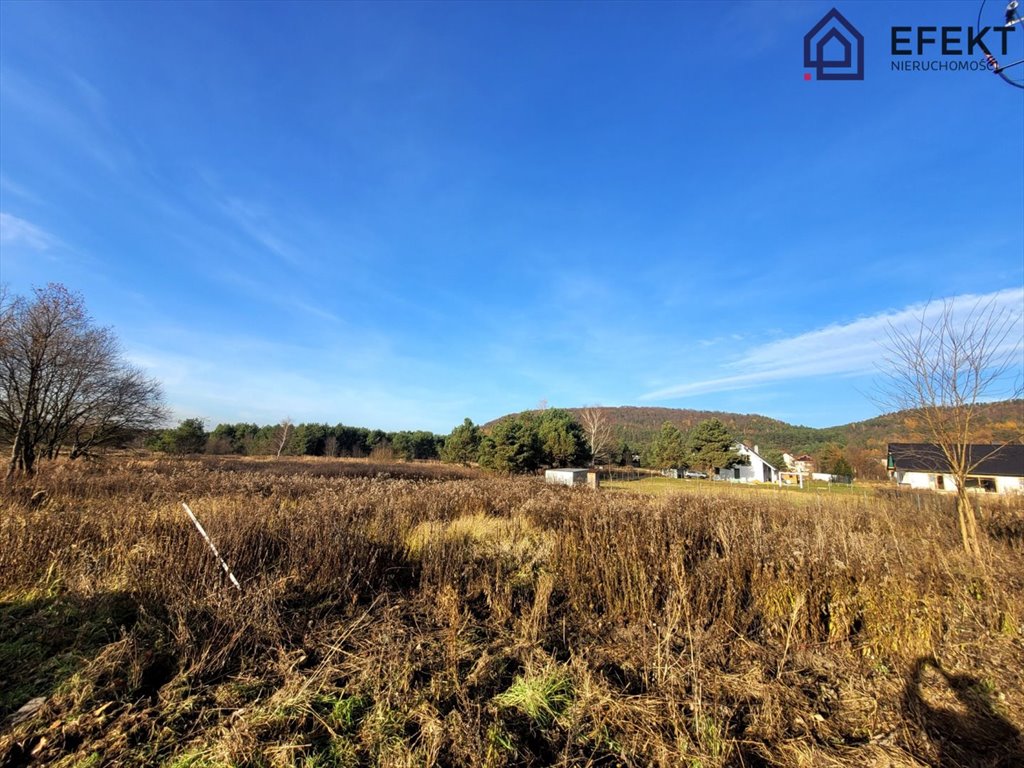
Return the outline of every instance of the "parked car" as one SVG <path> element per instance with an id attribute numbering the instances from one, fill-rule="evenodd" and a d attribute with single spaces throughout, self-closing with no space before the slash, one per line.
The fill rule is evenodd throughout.
<path id="1" fill-rule="evenodd" d="M 708 475 L 704 472 L 700 471 L 688 470 L 683 473 L 683 477 L 687 479 L 707 479 Z"/>

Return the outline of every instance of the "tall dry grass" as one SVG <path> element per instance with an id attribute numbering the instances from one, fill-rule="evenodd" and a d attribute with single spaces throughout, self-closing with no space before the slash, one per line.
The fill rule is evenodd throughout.
<path id="1" fill-rule="evenodd" d="M 58 467 L 31 484 L 8 486 L 0 512 L 0 663 L 6 667 L 0 718 L 40 695 L 43 706 L 16 724 L 7 718 L 0 744 L 3 764 L 260 765 L 510 766 L 515 765 L 751 765 L 946 764 L 974 753 L 994 766 L 1021 757 L 1024 514 L 1019 500 L 1001 500 L 985 510 L 986 561 L 980 566 L 962 555 L 949 498 L 885 493 L 790 502 L 784 495 L 696 493 L 655 498 L 549 487 L 534 479 L 503 479 L 438 466 L 208 460 Z M 189 502 L 244 586 L 233 590 L 179 506 Z"/>

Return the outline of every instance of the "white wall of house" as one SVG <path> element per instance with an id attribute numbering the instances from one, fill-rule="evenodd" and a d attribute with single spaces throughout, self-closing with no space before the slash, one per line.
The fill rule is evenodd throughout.
<path id="1" fill-rule="evenodd" d="M 909 471 L 905 472 L 896 472 L 896 478 L 898 483 L 914 489 L 925 490 L 956 491 L 956 485 L 952 475 L 939 473 L 931 473 L 920 471 Z"/>
<path id="2" fill-rule="evenodd" d="M 777 482 L 779 478 L 777 470 L 765 461 L 753 450 L 742 444 L 737 444 L 735 448 L 739 454 L 748 458 L 750 465 L 743 465 L 730 469 L 721 470 L 719 476 L 724 479 L 736 482 Z"/>
<path id="3" fill-rule="evenodd" d="M 997 493 L 1024 493 L 1024 477 L 996 477 Z"/>
<path id="4" fill-rule="evenodd" d="M 952 475 L 939 473 L 915 472 L 897 472 L 895 474 L 898 483 L 914 489 L 949 491 L 956 491 L 956 484 Z M 991 477 L 986 476 L 986 479 L 993 481 L 996 493 L 1024 493 L 1024 477 L 995 476 Z M 982 488 L 970 488 L 980 492 Z"/>

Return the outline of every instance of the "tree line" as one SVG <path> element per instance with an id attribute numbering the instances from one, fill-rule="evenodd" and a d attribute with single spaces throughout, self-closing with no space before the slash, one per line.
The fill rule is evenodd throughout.
<path id="1" fill-rule="evenodd" d="M 386 459 L 419 460 L 439 459 L 446 438 L 428 431 L 388 431 L 343 425 L 308 423 L 293 424 L 287 419 L 275 425 L 258 425 L 254 423 L 221 423 L 208 432 L 202 419 L 191 418 L 181 421 L 176 427 L 157 432 L 146 442 L 149 449 L 174 454 L 198 454 L 267 456 L 272 455 L 337 457 L 377 457 Z"/>
<path id="2" fill-rule="evenodd" d="M 276 425 L 259 425 L 252 423 L 221 423 L 208 432 L 203 420 L 196 418 L 185 419 L 175 427 L 153 433 L 146 444 L 150 449 L 173 454 L 272 455 L 344 457 L 372 457 L 403 460 L 435 460 L 468 465 L 473 464 L 504 473 L 525 473 L 548 467 L 560 467 L 589 464 L 593 454 L 584 427 L 568 412 L 561 409 L 545 409 L 507 417 L 487 428 L 482 428 L 467 418 L 446 437 L 424 430 L 388 431 L 343 425 L 308 423 L 292 424 L 288 418 Z M 622 446 L 619 450 L 605 451 L 606 456 L 624 464 L 632 459 L 629 446 Z"/>
<path id="3" fill-rule="evenodd" d="M 485 431 L 467 419 L 448 436 L 443 454 L 445 460 L 464 464 L 473 463 L 499 472 L 516 473 L 531 472 L 543 467 L 562 467 L 588 464 L 592 454 L 582 427 L 567 411 L 560 409 L 545 409 L 521 413 L 502 419 Z"/>

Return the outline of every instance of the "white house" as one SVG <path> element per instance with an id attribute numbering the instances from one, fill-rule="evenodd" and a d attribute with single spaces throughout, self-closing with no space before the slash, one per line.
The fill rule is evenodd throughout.
<path id="1" fill-rule="evenodd" d="M 894 443 L 888 446 L 887 466 L 891 477 L 901 486 L 917 489 L 926 489 L 942 491 L 956 491 L 956 485 L 946 460 L 939 446 L 932 444 L 916 444 Z M 1005 493 L 1024 493 L 1024 445 L 1005 445 L 973 444 L 968 447 L 968 465 L 975 465 L 967 478 L 967 487 L 986 492 Z"/>
<path id="2" fill-rule="evenodd" d="M 734 482 L 762 482 L 773 483 L 779 481 L 779 470 L 760 457 L 756 444 L 752 449 L 741 443 L 734 445 L 734 450 L 748 459 L 749 463 L 732 468 L 716 470 L 716 477 Z"/>
<path id="3" fill-rule="evenodd" d="M 795 456 L 788 453 L 783 453 L 783 458 L 787 466 L 786 468 L 779 468 L 784 472 L 788 470 L 798 474 L 808 475 L 814 472 L 814 458 L 806 454 Z"/>

